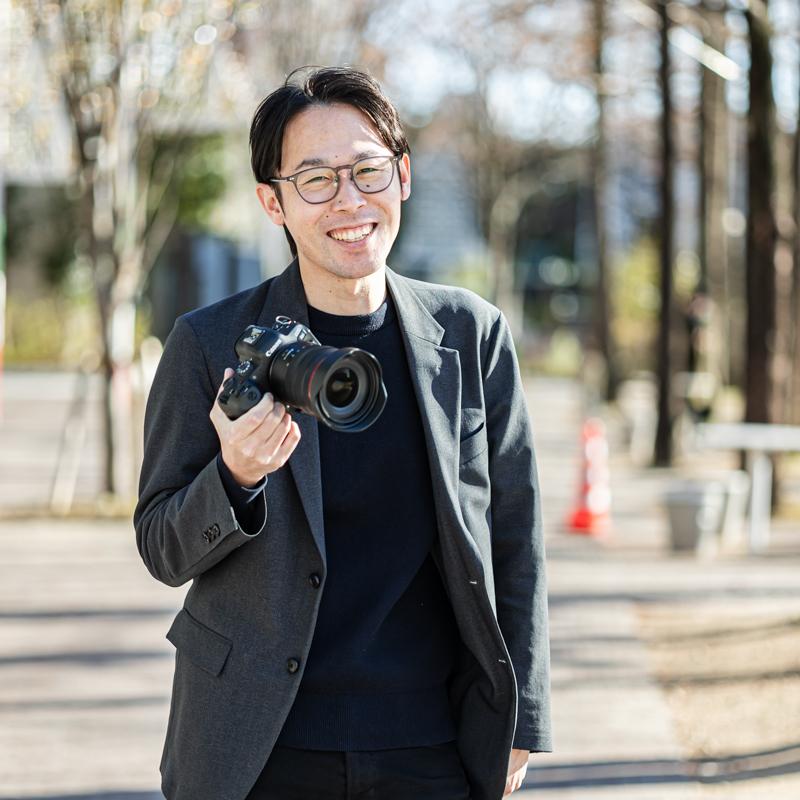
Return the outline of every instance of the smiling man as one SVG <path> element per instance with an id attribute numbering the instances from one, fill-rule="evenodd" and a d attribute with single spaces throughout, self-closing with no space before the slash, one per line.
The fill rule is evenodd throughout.
<path id="1" fill-rule="evenodd" d="M 353 69 L 327 68 L 290 78 L 259 105 L 251 129 L 251 154 L 259 201 L 272 222 L 283 227 L 295 259 L 281 275 L 231 298 L 179 318 L 167 342 L 148 402 L 144 458 L 135 523 L 140 554 L 153 576 L 171 586 L 193 582 L 167 636 L 177 649 L 170 715 L 161 766 L 163 792 L 168 800 L 337 800 L 359 796 L 388 800 L 498 800 L 521 786 L 530 752 L 550 750 L 549 661 L 543 540 L 534 454 L 524 395 L 508 326 L 498 310 L 468 291 L 404 279 L 386 266 L 412 182 L 409 149 L 395 110 L 372 77 Z M 234 359 L 233 344 L 247 324 L 271 325 L 279 314 L 307 324 L 324 345 L 367 349 L 381 362 L 389 400 L 377 421 L 361 433 L 341 433 L 286 408 L 270 396 L 232 422 L 215 401 Z"/>

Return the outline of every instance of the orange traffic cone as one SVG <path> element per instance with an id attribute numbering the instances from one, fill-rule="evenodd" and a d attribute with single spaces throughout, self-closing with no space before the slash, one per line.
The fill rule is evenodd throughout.
<path id="1" fill-rule="evenodd" d="M 604 422 L 597 418 L 590 418 L 584 423 L 582 431 L 583 457 L 581 480 L 577 505 L 568 518 L 567 525 L 571 532 L 587 535 L 600 536 L 607 533 L 610 527 L 610 495 L 608 460 L 608 446 Z"/>

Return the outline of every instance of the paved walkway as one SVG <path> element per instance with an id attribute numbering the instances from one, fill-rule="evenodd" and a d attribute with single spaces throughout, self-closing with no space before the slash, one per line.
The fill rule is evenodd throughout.
<path id="1" fill-rule="evenodd" d="M 39 371 L 21 372 L 5 371 L 0 378 L 2 401 L 0 416 L 0 510 L 5 513 L 35 509 L 47 509 L 58 496 L 66 494 L 76 505 L 85 507 L 96 497 L 101 485 L 102 467 L 100 443 L 102 411 L 101 383 L 98 376 L 85 377 L 71 372 Z"/>
<path id="2" fill-rule="evenodd" d="M 696 607 L 716 602 L 745 613 L 765 604 L 797 615 L 800 610 L 800 537 L 788 526 L 776 526 L 771 556 L 722 558 L 710 562 L 670 555 L 667 550 L 668 528 L 660 499 L 675 473 L 668 470 L 633 470 L 612 431 L 613 534 L 605 541 L 564 533 L 563 520 L 575 496 L 577 471 L 576 437 L 581 410 L 569 384 L 538 380 L 531 385 L 530 403 L 534 419 L 547 517 L 552 652 L 555 753 L 533 755 L 528 779 L 520 795 L 547 800 L 663 800 L 723 797 L 729 800 L 795 800 L 800 796 L 797 756 L 774 779 L 717 782 L 713 767 L 692 764 L 678 741 L 664 693 L 650 675 L 648 656 L 640 637 L 639 610 L 651 606 Z M 786 734 L 800 742 L 800 722 L 797 730 Z"/>
<path id="3" fill-rule="evenodd" d="M 638 637 L 634 603 L 628 594 L 632 575 L 624 559 L 611 558 L 607 547 L 594 540 L 563 534 L 563 521 L 575 498 L 579 466 L 578 439 L 581 411 L 579 397 L 569 383 L 546 381 L 531 384 L 529 402 L 534 421 L 547 524 L 551 622 L 552 674 L 555 753 L 536 755 L 531 760 L 532 771 L 520 796 L 589 800 L 596 797 L 689 798 L 685 784 L 679 783 L 684 773 L 683 754 L 675 738 L 668 709 L 660 690 L 648 676 L 646 655 Z M 657 519 L 645 533 L 652 542 L 663 530 Z"/>
<path id="4" fill-rule="evenodd" d="M 727 783 L 697 782 L 697 767 L 686 762 L 662 691 L 650 676 L 647 655 L 639 636 L 637 609 L 648 604 L 701 604 L 715 599 L 746 610 L 764 601 L 800 609 L 799 556 L 788 546 L 780 557 L 734 558 L 707 563 L 665 556 L 665 523 L 658 503 L 669 473 L 632 470 L 621 456 L 614 459 L 615 528 L 607 543 L 563 534 L 560 523 L 573 499 L 577 473 L 577 428 L 581 415 L 576 388 L 567 381 L 536 380 L 529 388 L 542 476 L 549 547 L 556 754 L 533 755 L 527 784 L 518 795 L 552 800 L 663 800 L 703 798 L 797 800 L 800 785 L 788 766 L 778 778 Z M 157 770 L 167 715 L 174 650 L 163 638 L 184 593 L 153 581 L 140 563 L 129 522 L 29 519 L 0 521 L 0 770 L 0 799 L 81 800 L 155 800 L 160 796 Z"/>
<path id="5" fill-rule="evenodd" d="M 3 555 L 0 571 L 0 798 L 73 798 L 83 800 L 154 800 L 160 796 L 158 774 L 161 741 L 165 730 L 174 650 L 163 637 L 182 598 L 182 590 L 173 590 L 152 580 L 140 562 L 129 522 L 35 521 L 0 523 L 0 549 Z"/>

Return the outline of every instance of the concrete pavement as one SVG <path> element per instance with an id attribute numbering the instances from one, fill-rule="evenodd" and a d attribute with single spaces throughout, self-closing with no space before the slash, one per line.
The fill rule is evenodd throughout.
<path id="1" fill-rule="evenodd" d="M 529 403 L 535 428 L 546 521 L 550 594 L 553 705 L 555 753 L 533 755 L 529 775 L 520 796 L 582 800 L 611 797 L 628 797 L 643 800 L 694 797 L 685 781 L 684 756 L 671 725 L 670 713 L 660 690 L 648 674 L 647 657 L 638 636 L 634 601 L 628 596 L 633 575 L 627 564 L 609 557 L 608 546 L 590 538 L 565 534 L 563 521 L 575 500 L 579 473 L 580 396 L 569 382 L 535 381 L 529 385 Z M 649 522 L 646 534 L 652 542 L 662 533 L 660 519 Z"/>
<path id="2" fill-rule="evenodd" d="M 687 761 L 661 688 L 651 676 L 649 657 L 641 638 L 637 611 L 648 604 L 693 606 L 723 601 L 743 611 L 764 603 L 800 610 L 799 557 L 789 535 L 774 539 L 782 557 L 728 558 L 706 563 L 665 554 L 666 524 L 659 502 L 670 473 L 633 470 L 622 455 L 613 457 L 614 535 L 606 543 L 565 534 L 560 523 L 574 498 L 578 474 L 579 394 L 572 382 L 541 379 L 530 382 L 529 395 L 540 463 L 547 526 L 551 601 L 555 754 L 534 754 L 527 782 L 519 795 L 555 800 L 664 800 L 714 797 L 739 800 L 786 799 L 800 797 L 800 786 L 789 765 L 775 777 L 714 784 L 712 769 Z M 166 721 L 174 650 L 163 638 L 185 590 L 167 588 L 150 578 L 136 553 L 131 525 L 128 521 L 8 519 L 0 522 L 0 780 L 0 800 L 154 800 L 160 796 L 157 770 Z"/>
<path id="3" fill-rule="evenodd" d="M 724 603 L 728 609 L 746 614 L 764 606 L 796 615 L 800 610 L 800 536 L 791 524 L 775 524 L 772 553 L 760 557 L 730 556 L 708 561 L 668 553 L 668 525 L 662 504 L 663 493 L 679 471 L 633 469 L 612 424 L 610 431 L 613 509 L 612 532 L 606 541 L 565 533 L 563 522 L 577 489 L 577 439 L 582 410 L 569 384 L 535 380 L 530 386 L 530 404 L 535 425 L 547 524 L 551 622 L 555 753 L 532 755 L 529 776 L 520 795 L 549 800 L 660 800 L 710 798 L 733 800 L 796 800 L 800 793 L 796 754 L 768 779 L 757 779 L 757 768 L 751 773 L 732 771 L 731 780 L 721 780 L 722 765 L 691 761 L 678 739 L 664 691 L 652 676 L 651 662 L 641 637 L 640 610 L 648 607 L 701 609 L 705 604 Z M 719 457 L 701 468 L 715 471 L 724 466 Z M 800 741 L 800 722 L 796 731 L 787 731 L 788 742 Z"/>
<path id="4" fill-rule="evenodd" d="M 77 373 L 50 371 L 7 371 L 1 375 L 2 409 L 0 416 L 0 510 L 2 514 L 47 510 L 55 494 L 66 489 L 77 505 L 87 507 L 97 495 L 101 485 L 102 465 L 100 444 L 102 400 L 99 376 L 85 377 Z"/>
<path id="5" fill-rule="evenodd" d="M 163 638 L 183 593 L 158 584 L 147 574 L 138 558 L 129 522 L 89 521 L 52 521 L 40 520 L 0 522 L 0 548 L 3 554 L 0 570 L 0 798 L 110 798 L 124 792 L 125 800 L 150 800 L 159 796 L 158 767 L 161 740 L 166 723 L 173 650 Z"/>

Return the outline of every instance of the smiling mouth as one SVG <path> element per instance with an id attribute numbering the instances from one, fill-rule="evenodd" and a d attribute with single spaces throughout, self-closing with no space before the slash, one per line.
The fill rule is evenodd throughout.
<path id="1" fill-rule="evenodd" d="M 361 226 L 348 228 L 342 228 L 329 231 L 327 235 L 337 241 L 349 243 L 361 241 L 369 236 L 378 225 L 375 223 L 370 223 Z"/>

